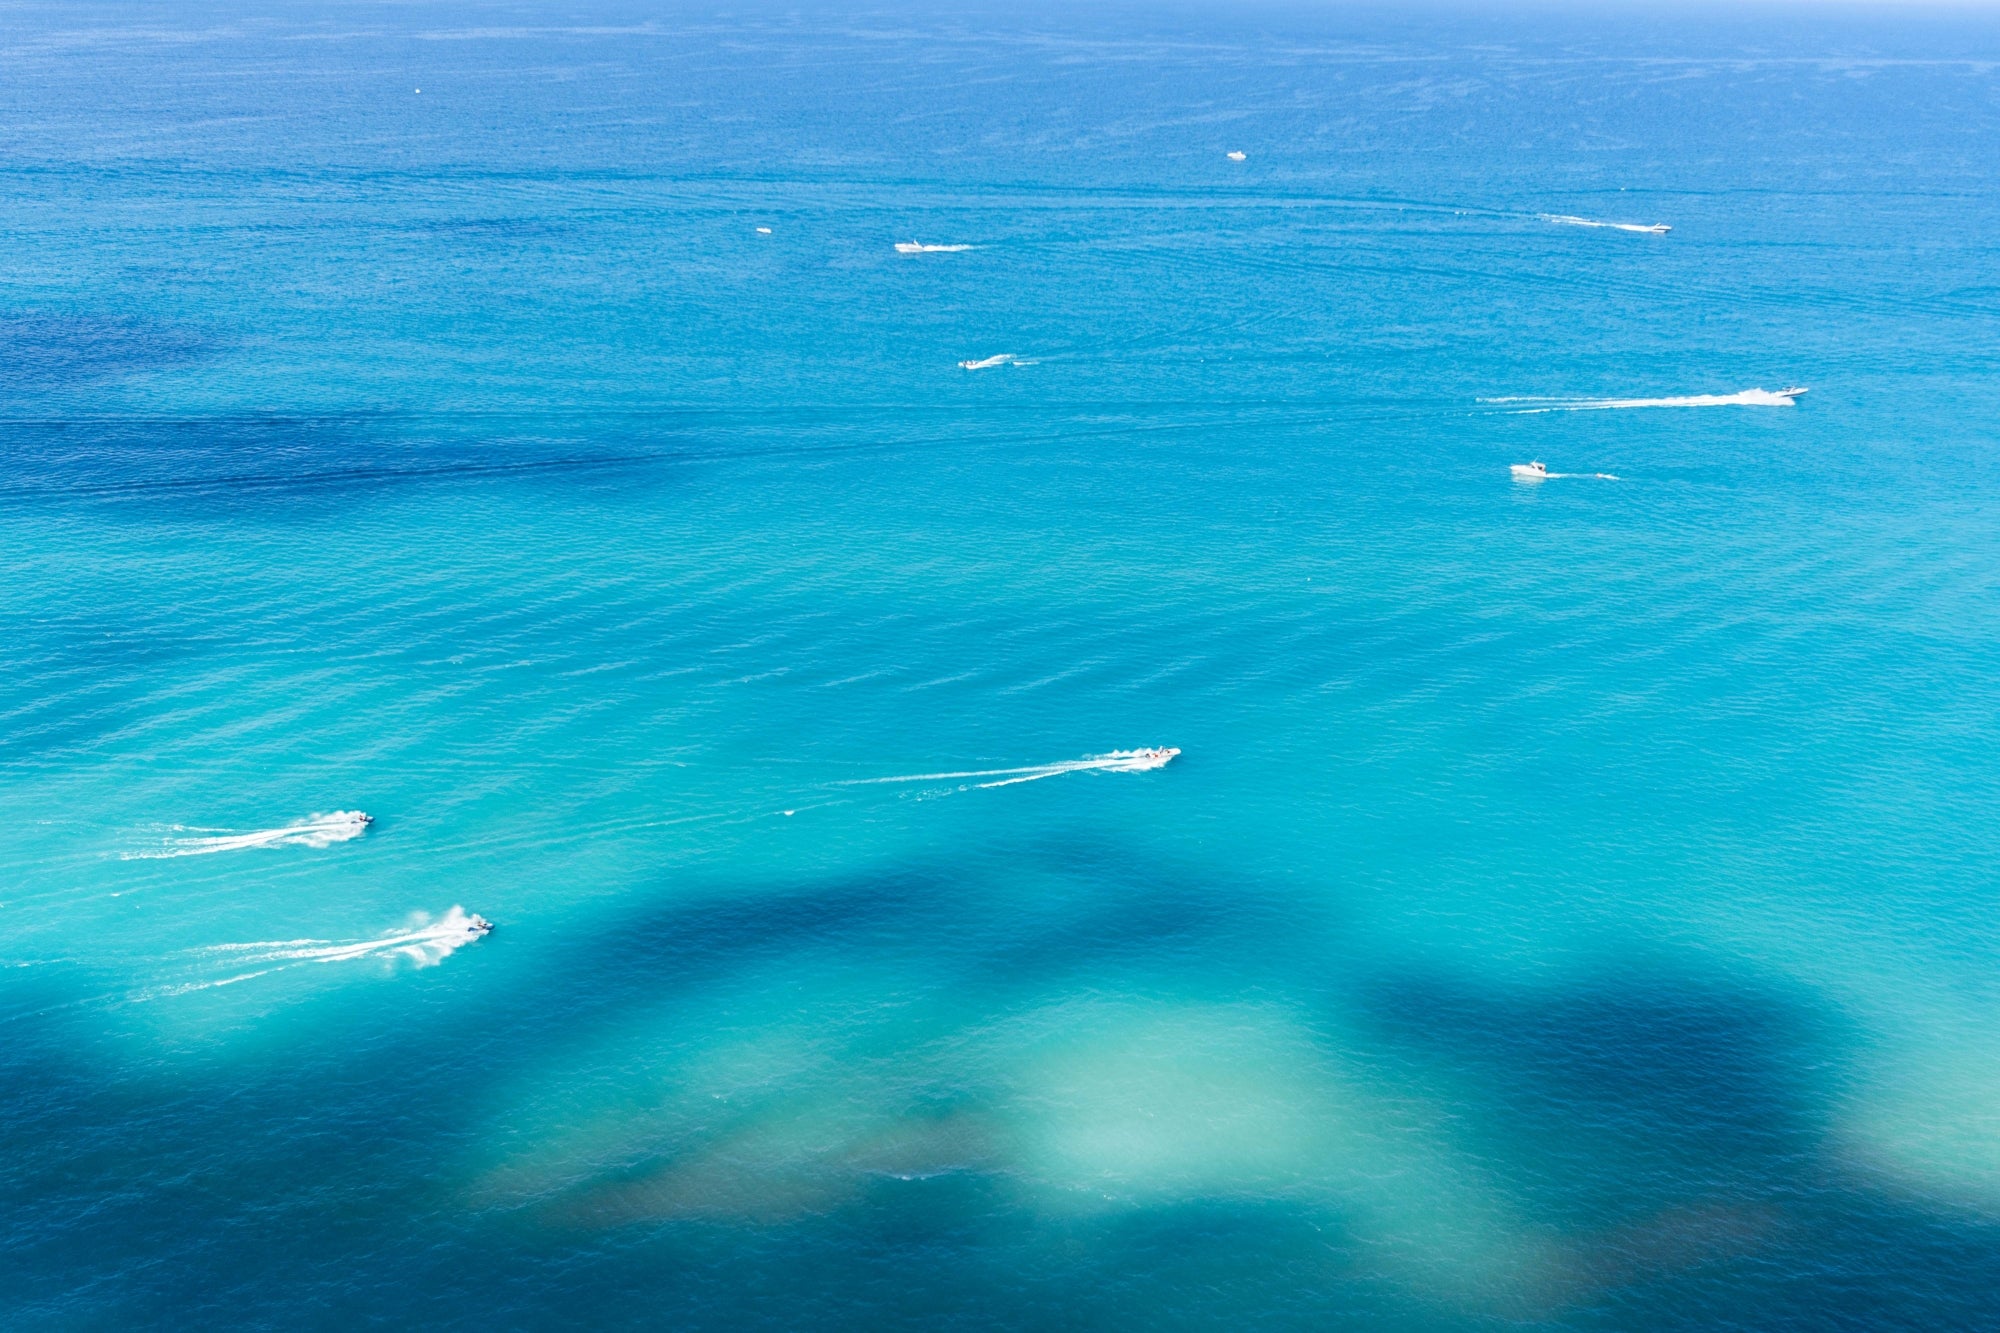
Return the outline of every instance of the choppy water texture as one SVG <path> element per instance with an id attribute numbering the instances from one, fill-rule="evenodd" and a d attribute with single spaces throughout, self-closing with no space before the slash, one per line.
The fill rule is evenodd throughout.
<path id="1" fill-rule="evenodd" d="M 598 6 L 114 7 L 0 9 L 0 765 L 0 1320 L 10 1328 L 273 1327 L 1953 1328 L 2000 1324 L 2000 526 L 2000 24 L 1990 16 L 1377 16 L 1268 9 L 684 10 Z"/>

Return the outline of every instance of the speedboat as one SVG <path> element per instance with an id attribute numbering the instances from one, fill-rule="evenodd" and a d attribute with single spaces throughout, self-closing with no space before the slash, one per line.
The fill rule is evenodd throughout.
<path id="1" fill-rule="evenodd" d="M 1128 750 L 1121 750 L 1090 757 L 1078 763 L 1077 767 L 1086 767 L 1118 772 L 1137 772 L 1150 771 L 1162 767 L 1182 752 L 1176 747 L 1151 747 Z"/>
<path id="2" fill-rule="evenodd" d="M 1511 474 L 1517 480 L 1532 480 L 1539 481 L 1547 478 L 1549 474 L 1545 464 L 1539 461 L 1532 461 L 1525 464 L 1517 464 L 1511 465 Z"/>
<path id="3" fill-rule="evenodd" d="M 1795 398 L 1809 392 L 1808 387 L 1798 386 L 1782 388 L 1777 392 L 1780 397 Z"/>

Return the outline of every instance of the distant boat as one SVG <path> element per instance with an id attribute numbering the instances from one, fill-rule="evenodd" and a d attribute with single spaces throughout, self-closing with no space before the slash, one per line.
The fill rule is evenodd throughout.
<path id="1" fill-rule="evenodd" d="M 928 244 L 911 241 L 895 243 L 894 249 L 901 254 L 950 253 L 969 251 L 975 247 L 965 244 L 946 245 Z"/>
<path id="2" fill-rule="evenodd" d="M 1514 464 L 1509 467 L 1514 481 L 1529 482 L 1539 482 L 1550 479 L 1566 478 L 1570 479 L 1583 478 L 1618 481 L 1618 476 L 1606 473 L 1555 473 L 1548 471 L 1545 464 L 1537 460 L 1524 464 Z"/>
<path id="3" fill-rule="evenodd" d="M 1131 768 L 1140 771 L 1163 766 L 1182 753 L 1178 747 L 1150 747 L 1131 752 Z"/>

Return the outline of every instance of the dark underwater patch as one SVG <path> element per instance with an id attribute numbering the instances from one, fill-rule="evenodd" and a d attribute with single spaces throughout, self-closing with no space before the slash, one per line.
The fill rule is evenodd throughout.
<path id="1" fill-rule="evenodd" d="M 24 395 L 112 378 L 121 375 L 188 364 L 212 353 L 213 341 L 190 330 L 139 320 L 82 315 L 26 313 L 0 314 L 0 396 Z"/>
<path id="2" fill-rule="evenodd" d="M 1511 1161 L 1520 1169 L 1514 1189 L 1535 1193 L 1553 1213 L 1605 1221 L 1634 1206 L 1674 1203 L 1676 1187 L 1693 1178 L 1755 1194 L 1775 1189 L 1820 1153 L 1840 1045 L 1831 1017 L 1799 1000 L 1704 970 L 1635 964 L 1613 973 L 1585 974 L 1538 992 L 1483 986 L 1470 976 L 1391 971 L 1362 989 L 1363 1006 L 1386 1043 L 1434 1063 L 1462 1092 L 1469 1124 L 1481 1125 L 1492 1162 Z"/>
<path id="3" fill-rule="evenodd" d="M 178 518 L 321 513 L 330 498 L 414 482 L 557 474 L 595 474 L 674 456 L 657 441 L 589 440 L 455 429 L 379 415 L 352 413 L 316 416 L 270 414 L 222 417 L 87 419 L 0 422 L 0 446 L 10 459 L 10 477 L 0 485 L 0 503 L 80 503 Z"/>

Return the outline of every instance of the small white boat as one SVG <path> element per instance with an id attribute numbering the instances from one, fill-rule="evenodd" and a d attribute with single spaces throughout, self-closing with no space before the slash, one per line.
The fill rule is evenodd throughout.
<path id="1" fill-rule="evenodd" d="M 1511 464 L 1511 474 L 1515 480 L 1538 481 L 1546 479 L 1549 475 L 1546 465 L 1539 461 L 1532 461 L 1525 464 Z"/>
<path id="2" fill-rule="evenodd" d="M 1079 761 L 1076 766 L 1115 772 L 1137 772 L 1154 770 L 1164 766 L 1182 752 L 1177 747 L 1151 747 L 1131 750 L 1114 751 Z M 1056 766 L 1064 769 L 1070 766 Z"/>
<path id="3" fill-rule="evenodd" d="M 1778 396 L 1794 399 L 1810 391 L 1807 387 L 1800 386 L 1784 387 L 1777 391 Z"/>

